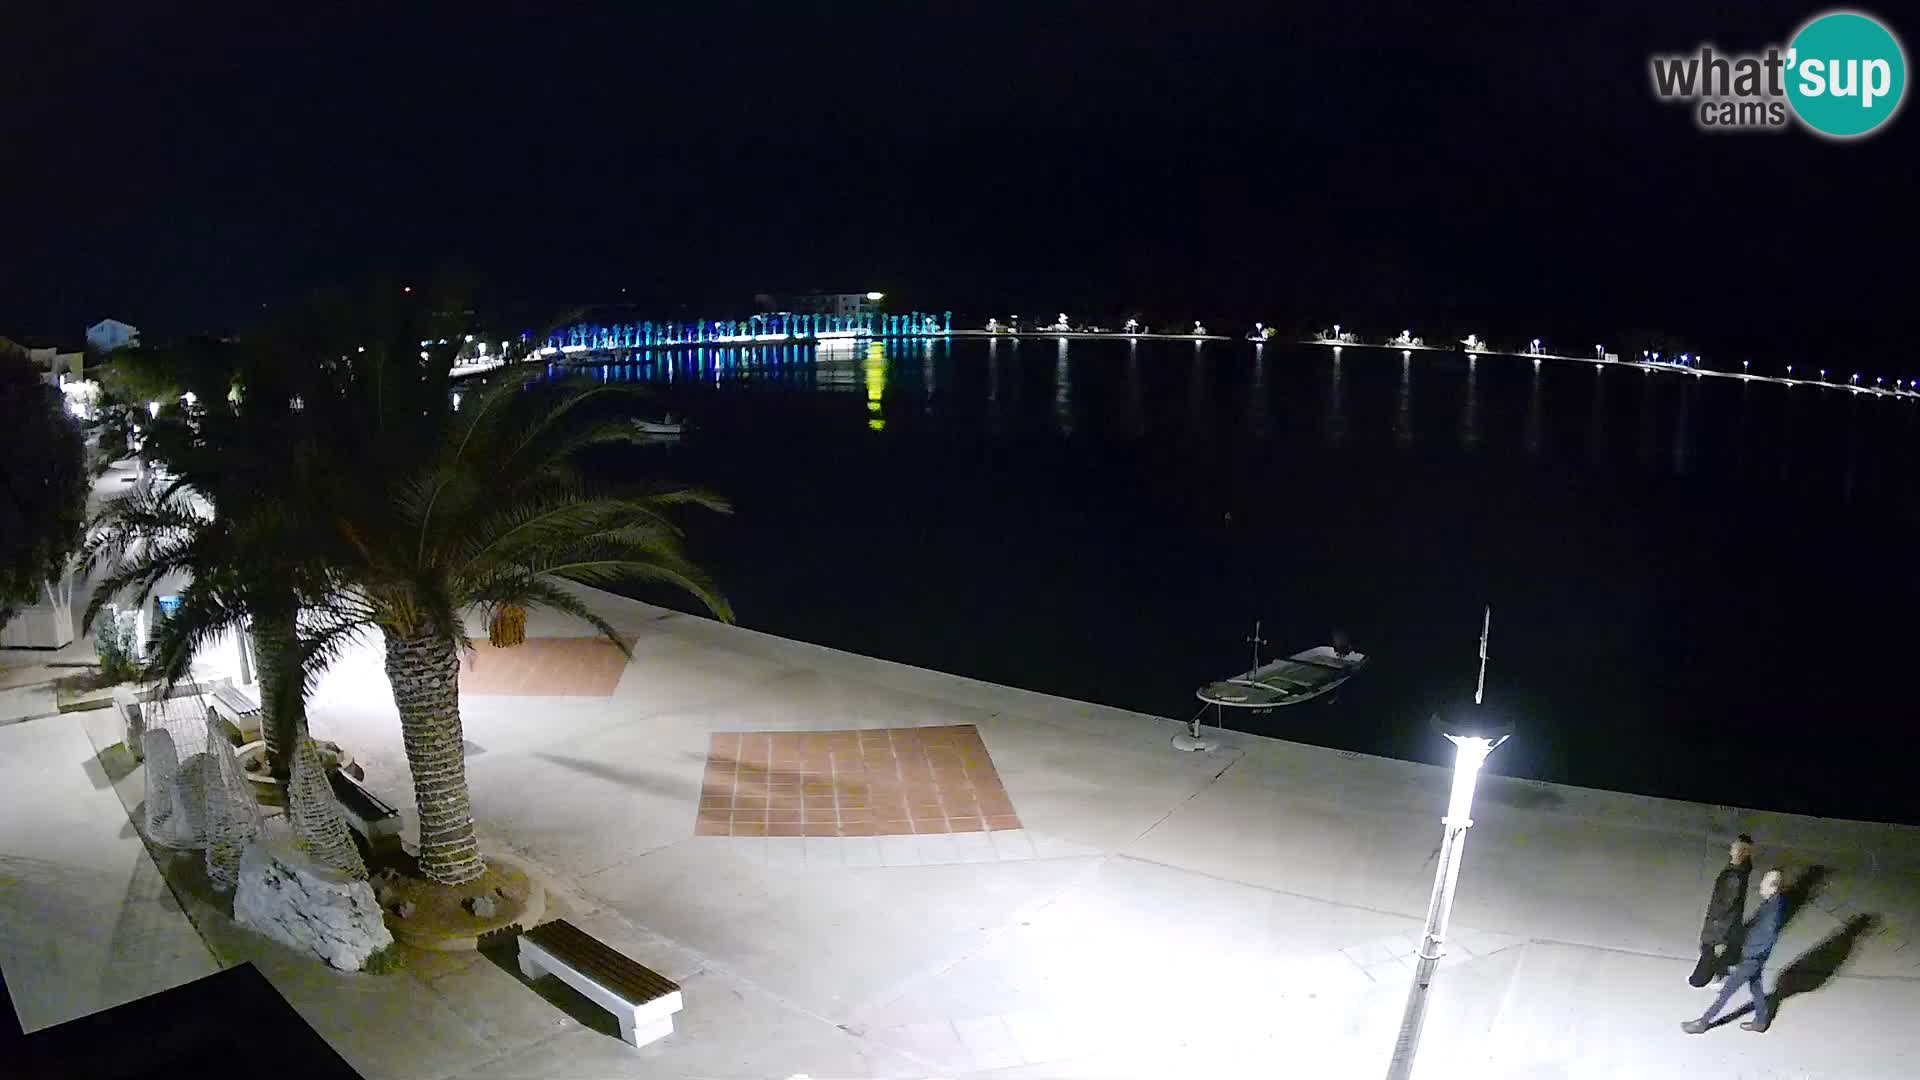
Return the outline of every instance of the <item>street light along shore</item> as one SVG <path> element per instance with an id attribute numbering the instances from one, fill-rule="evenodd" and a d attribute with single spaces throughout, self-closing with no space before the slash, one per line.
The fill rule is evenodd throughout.
<path id="1" fill-rule="evenodd" d="M 1457 747 L 1449 806 L 1443 821 L 1443 842 L 1410 992 L 1387 1074 L 1388 1080 L 1410 1080 L 1424 1021 L 1430 987 L 1443 951 L 1467 830 L 1472 825 L 1471 805 L 1480 768 L 1491 751 L 1512 736 L 1513 721 L 1497 719 L 1483 709 L 1490 607 L 1485 610 L 1479 648 L 1479 672 L 1472 708 L 1464 707 L 1433 718 L 1436 729 Z"/>

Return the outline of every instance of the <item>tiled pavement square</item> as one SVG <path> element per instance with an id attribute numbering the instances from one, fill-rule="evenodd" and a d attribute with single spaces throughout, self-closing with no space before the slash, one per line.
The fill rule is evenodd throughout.
<path id="1" fill-rule="evenodd" d="M 695 835 L 768 838 L 935 837 L 915 849 L 938 849 L 938 860 L 922 854 L 920 861 L 986 861 L 998 857 L 990 833 L 1021 829 L 1020 822 L 975 725 L 791 732 L 722 732 L 712 734 L 695 825 Z M 879 864 L 889 864 L 882 846 Z"/>

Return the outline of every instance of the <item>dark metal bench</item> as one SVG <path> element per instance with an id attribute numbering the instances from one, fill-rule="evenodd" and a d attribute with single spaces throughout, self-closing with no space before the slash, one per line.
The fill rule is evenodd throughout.
<path id="1" fill-rule="evenodd" d="M 615 1015 L 619 1022 L 623 1039 L 638 1048 L 672 1033 L 672 1016 L 684 1006 L 679 985 L 617 951 L 561 918 L 534 927 L 520 937 L 518 958 L 521 971 L 531 981 L 549 972 Z"/>
<path id="2" fill-rule="evenodd" d="M 379 850 L 387 845 L 397 843 L 401 827 L 400 813 L 341 769 L 327 769 L 329 784 L 350 825 L 364 837 L 371 849 Z"/>

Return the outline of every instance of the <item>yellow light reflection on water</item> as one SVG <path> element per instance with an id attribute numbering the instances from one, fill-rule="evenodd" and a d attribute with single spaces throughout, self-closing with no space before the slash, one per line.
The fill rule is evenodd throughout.
<path id="1" fill-rule="evenodd" d="M 869 344 L 863 368 L 869 416 L 868 425 L 869 429 L 876 432 L 884 430 L 885 421 L 882 415 L 882 402 L 886 381 L 886 365 L 883 342 L 874 341 Z"/>

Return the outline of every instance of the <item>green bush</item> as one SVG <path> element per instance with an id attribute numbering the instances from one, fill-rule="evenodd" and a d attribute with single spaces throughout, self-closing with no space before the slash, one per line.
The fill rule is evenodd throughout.
<path id="1" fill-rule="evenodd" d="M 117 612 L 110 611 L 98 624 L 95 633 L 95 644 L 104 686 L 135 680 L 140 672 L 140 664 L 136 656 L 133 629 L 120 619 Z"/>
<path id="2" fill-rule="evenodd" d="M 398 972 L 405 967 L 405 958 L 398 943 L 392 943 L 371 954 L 363 966 L 362 971 L 369 974 L 382 975 Z"/>
<path id="3" fill-rule="evenodd" d="M 84 437 L 67 410 L 63 393 L 47 384 L 25 351 L 0 338 L 0 474 L 0 576 L 0 626 L 6 622 L 15 609 L 42 601 L 44 584 L 64 574 L 71 554 L 78 548 L 84 531 L 88 488 Z"/>

